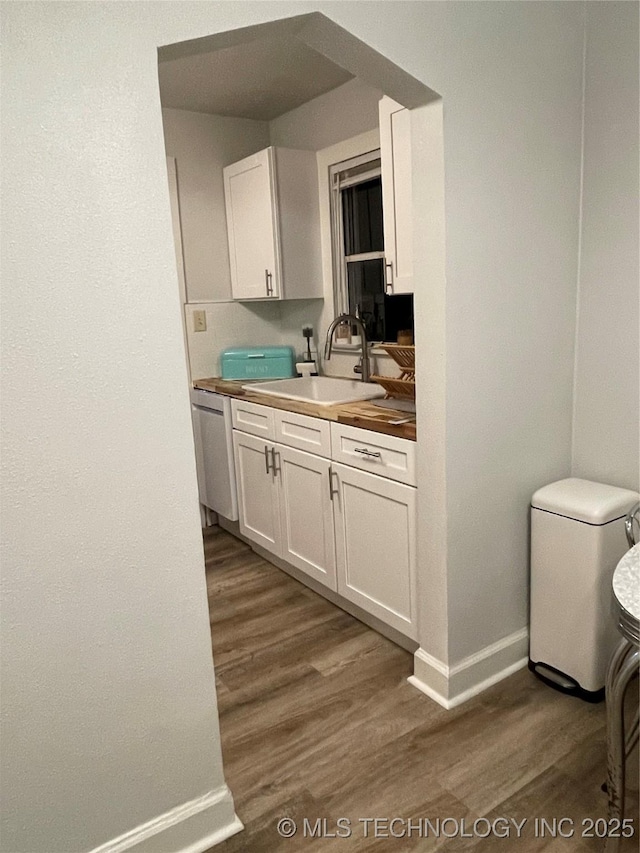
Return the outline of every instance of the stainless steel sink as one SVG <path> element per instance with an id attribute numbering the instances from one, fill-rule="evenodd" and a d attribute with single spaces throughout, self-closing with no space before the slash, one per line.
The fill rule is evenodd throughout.
<path id="1" fill-rule="evenodd" d="M 321 376 L 309 377 L 277 380 L 266 382 L 255 382 L 243 385 L 243 389 L 253 391 L 262 394 L 321 405 L 332 405 L 378 398 L 385 396 L 385 390 L 377 384 L 355 380 Z"/>

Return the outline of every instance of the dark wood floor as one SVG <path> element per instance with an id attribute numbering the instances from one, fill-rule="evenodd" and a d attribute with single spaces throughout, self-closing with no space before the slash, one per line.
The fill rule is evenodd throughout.
<path id="1" fill-rule="evenodd" d="M 213 527 L 205 533 L 205 553 L 225 774 L 246 830 L 215 848 L 216 853 L 298 851 L 317 844 L 320 851 L 457 851 L 601 851 L 602 840 L 581 838 L 583 819 L 604 817 L 607 797 L 599 789 L 605 777 L 604 705 L 590 705 L 552 691 L 523 670 L 455 710 L 446 711 L 406 683 L 412 671 L 412 656 L 285 574 L 225 532 Z M 510 837 L 462 838 L 460 831 L 473 832 L 474 818 L 527 818 L 519 839 L 512 823 Z M 384 837 L 390 826 L 368 824 L 368 838 L 362 818 L 404 818 L 390 828 L 398 834 L 407 831 L 407 819 L 456 820 L 441 825 L 441 838 L 425 837 L 424 829 L 413 829 L 412 837 Z M 575 827 L 574 838 L 536 837 L 535 818 L 571 818 Z M 326 817 L 326 832 L 335 832 L 337 818 L 351 819 L 351 837 L 303 838 L 304 817 L 311 823 Z M 284 816 L 296 820 L 299 832 L 292 838 L 280 838 L 275 825 Z M 637 836 L 623 850 L 638 850 Z M 637 832 L 637 800 L 631 806 Z M 476 825 L 479 834 L 485 832 L 485 822 Z"/>

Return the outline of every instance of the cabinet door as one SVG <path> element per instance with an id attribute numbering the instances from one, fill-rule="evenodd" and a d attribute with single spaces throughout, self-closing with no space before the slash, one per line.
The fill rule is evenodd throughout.
<path id="1" fill-rule="evenodd" d="M 337 591 L 346 598 L 407 636 L 416 639 L 415 552 L 415 488 L 339 464 L 333 463 L 334 482 L 337 492 L 333 502 L 335 525 L 337 576 Z"/>
<path id="2" fill-rule="evenodd" d="M 334 533 L 330 471 L 330 461 L 299 450 L 275 444 L 276 469 L 280 484 L 280 507 L 282 538 L 281 557 L 334 591 L 336 587 Z"/>
<path id="3" fill-rule="evenodd" d="M 409 110 L 385 96 L 379 103 L 380 134 L 384 237 L 385 269 L 387 294 L 413 293 L 413 225 L 411 175 L 411 134 Z"/>
<path id="4" fill-rule="evenodd" d="M 268 148 L 223 169 L 232 289 L 234 299 L 262 299 L 279 296 L 280 290 L 279 254 L 273 149 Z"/>
<path id="5" fill-rule="evenodd" d="M 234 430 L 233 437 L 238 496 L 240 530 L 243 535 L 276 555 L 280 555 L 281 549 L 279 498 L 279 491 L 273 468 L 272 445 L 257 437 Z"/>

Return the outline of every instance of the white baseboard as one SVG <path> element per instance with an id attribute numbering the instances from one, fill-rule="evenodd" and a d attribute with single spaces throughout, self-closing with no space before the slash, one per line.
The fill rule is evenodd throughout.
<path id="1" fill-rule="evenodd" d="M 449 667 L 421 648 L 414 652 L 414 675 L 408 678 L 410 683 L 446 709 L 454 708 L 527 665 L 528 657 L 528 629 L 524 628 L 514 633 Z"/>
<path id="2" fill-rule="evenodd" d="M 243 829 L 243 825 L 235 814 L 232 796 L 227 786 L 225 785 L 220 788 L 181 805 L 93 849 L 90 853 L 121 853 L 131 850 L 135 853 L 203 853 Z"/>

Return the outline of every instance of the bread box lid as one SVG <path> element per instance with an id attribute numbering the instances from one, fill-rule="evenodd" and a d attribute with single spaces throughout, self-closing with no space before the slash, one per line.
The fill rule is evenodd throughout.
<path id="1" fill-rule="evenodd" d="M 624 516 L 639 497 L 636 492 L 609 485 L 576 478 L 568 478 L 545 486 L 535 492 L 531 502 L 532 507 L 593 525 L 602 525 Z"/>
<path id="2" fill-rule="evenodd" d="M 249 359 L 259 359 L 282 358 L 293 359 L 293 349 L 289 346 L 265 346 L 263 347 L 236 347 L 228 348 L 223 351 L 222 356 L 226 361 L 243 361 Z"/>

